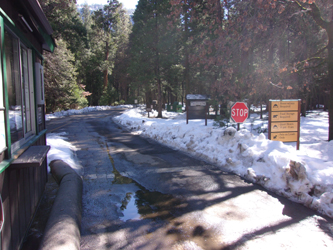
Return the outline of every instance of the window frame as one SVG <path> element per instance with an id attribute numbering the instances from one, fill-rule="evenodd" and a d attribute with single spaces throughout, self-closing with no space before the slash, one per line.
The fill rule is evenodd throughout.
<path id="1" fill-rule="evenodd" d="M 21 38 L 17 35 L 6 25 L 4 25 L 4 32 L 6 32 L 14 38 L 18 40 L 18 58 L 14 58 L 14 60 L 18 60 L 19 66 L 19 80 L 21 96 L 21 115 L 23 131 L 23 137 L 17 141 L 13 142 L 10 137 L 11 143 L 9 158 L 16 151 L 20 149 L 29 139 L 36 135 L 36 129 L 35 122 L 36 118 L 35 97 L 33 67 L 33 61 L 32 50 L 23 42 Z M 29 90 L 27 94 L 28 94 L 30 102 L 30 124 L 31 130 L 26 132 L 26 102 L 25 104 L 26 96 L 25 87 L 23 81 L 23 71 L 22 50 L 26 50 L 27 54 L 27 78 Z M 8 112 L 5 113 L 5 116 L 7 116 L 7 120 L 9 120 L 9 105 L 7 108 Z M 3 70 L 3 74 L 7 74 L 7 69 L 8 65 L 6 65 L 6 69 Z M 3 83 L 8 85 L 8 79 L 6 76 L 6 82 Z M 8 86 L 6 92 L 8 96 Z M 8 131 L 11 131 L 10 126 Z M 7 124 L 7 126 L 11 124 Z"/>
<path id="2" fill-rule="evenodd" d="M 20 55 L 22 56 L 22 48 L 26 50 L 27 54 L 27 68 L 28 80 L 27 78 L 28 84 L 29 107 L 30 128 L 32 130 L 27 130 L 27 126 L 26 121 L 24 122 L 25 126 L 24 132 L 25 136 L 23 137 L 30 137 L 36 134 L 35 123 L 35 95 L 34 90 L 33 69 L 33 65 L 32 50 L 27 48 L 22 42 L 20 48 L 21 52 Z M 22 93 L 22 97 L 24 101 L 24 105 L 27 106 L 26 90 L 24 86 L 24 92 L 26 93 Z M 23 70 L 23 64 L 22 59 L 21 57 L 20 63 L 21 62 L 21 78 L 22 80 Z M 27 120 L 27 111 L 25 110 L 26 113 L 23 119 Z M 25 85 L 21 79 L 21 85 Z"/>
<path id="3" fill-rule="evenodd" d="M 7 148 L 7 140 L 6 121 L 6 114 L 5 101 L 4 92 L 5 94 L 4 85 L 3 73 L 2 62 L 2 52 L 0 48 L 0 154 L 2 154 Z M 2 30 L 4 29 L 2 20 L 0 20 L 0 47 L 1 49 L 2 39 Z"/>

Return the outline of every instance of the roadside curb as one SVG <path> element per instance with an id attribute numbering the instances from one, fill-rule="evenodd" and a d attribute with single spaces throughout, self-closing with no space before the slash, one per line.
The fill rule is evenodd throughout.
<path id="1" fill-rule="evenodd" d="M 47 222 L 42 241 L 39 248 L 41 250 L 59 250 L 63 249 L 72 250 L 80 250 L 80 232 L 82 212 L 82 189 L 83 187 L 82 180 L 78 174 L 66 163 L 61 160 L 55 160 L 50 163 L 51 172 L 54 178 L 59 185 L 59 189 L 52 208 L 49 218 Z"/>

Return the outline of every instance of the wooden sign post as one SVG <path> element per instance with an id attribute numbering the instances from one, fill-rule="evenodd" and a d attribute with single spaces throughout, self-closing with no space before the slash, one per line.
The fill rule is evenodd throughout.
<path id="1" fill-rule="evenodd" d="M 298 142 L 296 147 L 299 151 L 300 141 L 299 142 L 300 134 L 300 120 L 301 100 L 270 100 L 269 107 L 269 117 L 268 136 L 270 140 L 273 140 L 285 142 Z"/>

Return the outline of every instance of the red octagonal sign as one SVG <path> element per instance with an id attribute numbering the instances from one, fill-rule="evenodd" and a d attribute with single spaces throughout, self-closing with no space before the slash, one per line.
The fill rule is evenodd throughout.
<path id="1" fill-rule="evenodd" d="M 233 121 L 237 123 L 241 123 L 245 122 L 245 121 L 248 117 L 249 110 L 245 103 L 241 102 L 236 102 L 231 108 L 231 117 Z"/>

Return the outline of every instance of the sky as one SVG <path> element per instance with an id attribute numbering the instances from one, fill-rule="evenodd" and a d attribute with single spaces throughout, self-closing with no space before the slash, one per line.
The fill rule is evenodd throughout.
<path id="1" fill-rule="evenodd" d="M 135 9 L 137 4 L 138 0 L 119 0 L 117 1 L 121 2 L 126 9 Z M 82 4 L 87 3 L 88 5 L 95 4 L 103 4 L 103 5 L 107 4 L 107 0 L 77 0 L 77 4 Z"/>
<path id="2" fill-rule="evenodd" d="M 214 120 L 208 120 L 208 127 L 203 120 L 189 120 L 189 124 L 186 124 L 186 113 L 181 114 L 163 111 L 163 117 L 169 119 L 157 119 L 152 117 L 157 116 L 157 111 L 150 112 L 150 118 L 148 118 L 144 107 L 134 108 L 128 107 L 127 111 L 118 117 L 112 118 L 115 122 L 125 127 L 133 133 L 148 137 L 168 146 L 192 154 L 238 175 L 252 182 L 257 183 L 270 190 L 291 200 L 296 201 L 333 218 L 333 192 L 332 188 L 333 178 L 333 140 L 328 143 L 328 113 L 321 110 L 312 111 L 305 117 L 301 117 L 301 123 L 300 150 L 296 150 L 295 143 L 284 143 L 267 139 L 267 127 L 268 119 L 261 120 L 259 116 L 251 113 L 251 118 L 241 125 L 241 130 L 237 131 L 232 127 L 227 128 L 214 126 Z M 69 160 L 68 164 L 75 167 L 76 163 L 71 160 L 71 151 L 81 150 L 73 148 L 65 153 L 66 149 L 73 147 L 66 140 L 66 134 L 48 134 L 47 144 L 52 146 L 48 156 L 49 161 L 56 159 Z M 113 108 L 106 106 L 104 107 L 90 107 L 80 110 L 70 110 L 47 115 L 45 119 L 54 119 L 60 117 Z M 293 166 L 297 176 L 293 176 Z"/>

